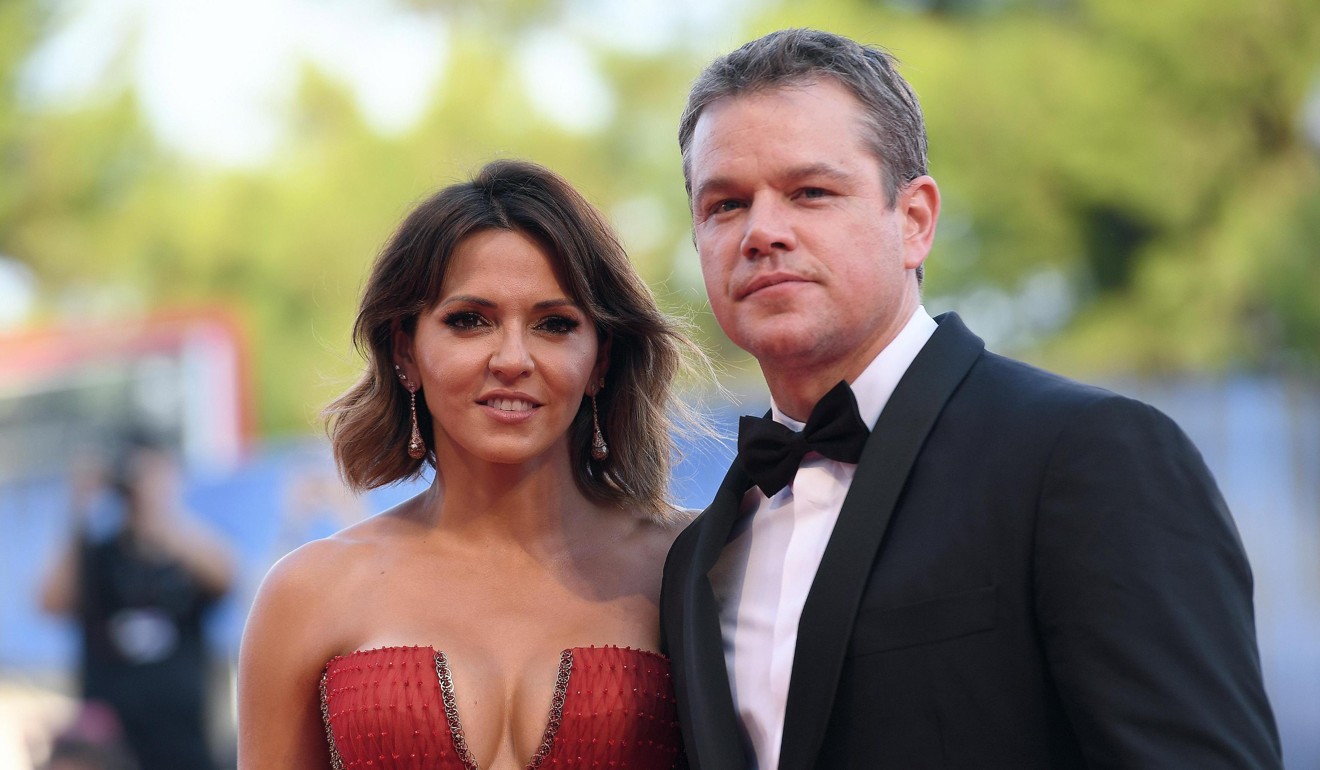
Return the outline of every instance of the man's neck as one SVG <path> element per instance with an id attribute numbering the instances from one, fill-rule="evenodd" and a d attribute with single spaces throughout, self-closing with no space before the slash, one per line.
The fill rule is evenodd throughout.
<path id="1" fill-rule="evenodd" d="M 875 338 L 872 343 L 844 359 L 830 363 L 812 362 L 808 366 L 789 367 L 761 364 L 762 372 L 775 405 L 782 413 L 799 422 L 805 422 L 819 399 L 842 380 L 852 384 L 875 359 L 905 328 L 921 305 L 917 302 L 901 314 L 901 319 Z"/>
<path id="2" fill-rule="evenodd" d="M 842 368 L 831 368 L 826 370 L 814 369 L 808 372 L 772 372 L 762 367 L 772 399 L 776 407 L 787 416 L 799 422 L 805 422 L 818 401 L 842 379 L 851 383 L 865 367 L 864 363 L 854 371 Z"/>

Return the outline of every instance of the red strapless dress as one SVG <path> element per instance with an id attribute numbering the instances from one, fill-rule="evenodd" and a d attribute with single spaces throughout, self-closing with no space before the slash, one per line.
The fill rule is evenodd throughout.
<path id="1" fill-rule="evenodd" d="M 321 708 L 334 770 L 369 768 L 373 770 L 478 770 L 464 738 L 455 701 L 453 682 L 444 653 L 425 647 L 386 647 L 336 657 L 327 664 L 321 683 Z M 542 743 L 526 768 L 629 768 L 633 770 L 666 770 L 678 766 L 682 746 L 668 659 L 656 653 L 617 647 L 591 647 L 564 650 Z"/>

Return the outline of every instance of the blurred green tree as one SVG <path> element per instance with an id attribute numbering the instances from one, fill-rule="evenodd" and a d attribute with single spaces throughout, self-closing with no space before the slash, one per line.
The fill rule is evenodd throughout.
<path id="1" fill-rule="evenodd" d="M 1172 0 L 1155 6 L 1129 0 L 905 2 L 842 0 L 762 6 L 735 37 L 718 45 L 687 40 L 642 54 L 582 33 L 570 16 L 582 0 L 511 0 L 480 9 L 446 0 L 400 0 L 400 5 L 447 16 L 445 73 L 414 128 L 388 136 L 373 129 L 347 87 L 308 64 L 288 113 L 289 140 L 266 166 L 248 169 L 216 168 L 160 146 L 143 120 L 131 87 L 113 84 L 78 104 L 28 105 L 17 99 L 20 67 L 51 23 L 37 0 L 0 4 L 0 251 L 30 262 L 48 291 L 47 313 L 60 313 L 60 296 L 88 297 L 114 286 L 134 297 L 139 309 L 182 302 L 222 303 L 236 309 L 252 339 L 261 428 L 266 435 L 313 430 L 318 409 L 350 381 L 361 365 L 348 340 L 358 292 L 373 254 L 414 201 L 498 156 L 526 156 L 556 168 L 606 212 L 667 309 L 694 318 L 707 343 L 736 369 L 746 364 L 706 313 L 675 140 L 677 118 L 690 80 L 709 59 L 733 44 L 779 26 L 818 26 L 884 45 L 900 57 L 928 112 L 933 172 L 946 196 L 940 234 L 928 266 L 927 307 L 965 311 L 997 346 L 1077 374 L 1253 369 L 1320 363 L 1320 304 L 1313 296 L 1320 268 L 1313 249 L 1320 232 L 1320 162 L 1301 136 L 1297 118 L 1320 63 L 1320 6 L 1304 0 Z M 540 107 L 516 54 L 549 30 L 583 49 L 606 90 L 605 118 L 587 129 L 558 122 Z"/>
<path id="2" fill-rule="evenodd" d="M 995 343 L 1069 372 L 1085 374 L 1269 368 L 1287 362 L 1313 366 L 1320 361 L 1320 338 L 1313 333 L 1320 305 L 1296 287 L 1314 285 L 1316 259 L 1302 246 L 1317 227 L 1315 213 L 1320 203 L 1320 163 L 1299 132 L 1300 109 L 1320 70 L 1320 6 L 1299 0 L 1173 0 L 1154 6 L 1129 0 L 905 2 L 815 4 L 810 13 L 783 4 L 756 25 L 753 33 L 785 25 L 824 26 L 885 46 L 906 61 L 905 72 L 923 98 L 931 137 L 932 170 L 946 195 L 941 237 L 928 264 L 928 304 L 982 312 Z"/>

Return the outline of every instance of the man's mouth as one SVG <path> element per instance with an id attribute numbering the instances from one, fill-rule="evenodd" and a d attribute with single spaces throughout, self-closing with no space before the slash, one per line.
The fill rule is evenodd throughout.
<path id="1" fill-rule="evenodd" d="M 786 273 L 773 273 L 760 276 L 745 285 L 739 295 L 740 299 L 745 298 L 763 289 L 787 283 L 800 283 L 806 280 L 799 276 Z"/>

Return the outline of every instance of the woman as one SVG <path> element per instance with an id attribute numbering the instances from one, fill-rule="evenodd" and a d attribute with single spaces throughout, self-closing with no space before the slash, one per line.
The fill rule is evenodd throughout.
<path id="1" fill-rule="evenodd" d="M 354 334 L 370 365 L 362 380 L 327 409 L 336 459 L 348 484 L 360 491 L 415 476 L 431 464 L 435 479 L 428 490 L 390 510 L 292 552 L 272 569 L 256 599 L 242 645 L 239 686 L 240 768 L 530 768 L 554 766 L 668 768 L 682 761 L 667 660 L 658 655 L 658 592 L 663 559 L 680 526 L 664 498 L 670 455 L 669 388 L 689 342 L 665 319 L 601 216 L 561 178 L 534 164 L 502 160 L 486 166 L 473 181 L 444 189 L 411 212 L 376 261 L 361 303 Z"/>

